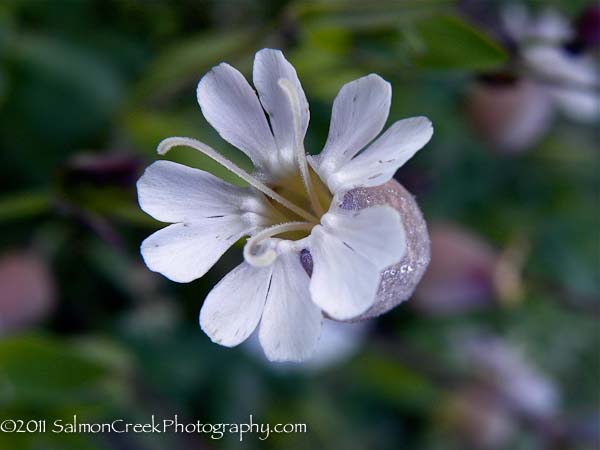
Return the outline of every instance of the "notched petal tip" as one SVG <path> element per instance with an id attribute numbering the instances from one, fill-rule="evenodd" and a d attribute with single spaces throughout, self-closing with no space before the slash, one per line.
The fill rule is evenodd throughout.
<path id="1" fill-rule="evenodd" d="M 260 58 L 269 54 L 275 55 L 279 57 L 280 56 L 284 56 L 282 51 L 280 49 L 270 48 L 264 48 L 258 51 L 257 51 L 255 55 L 255 59 Z"/>
<path id="2" fill-rule="evenodd" d="M 394 173 L 413 157 L 415 153 L 424 147 L 430 140 L 433 134 L 433 126 L 430 120 L 423 116 L 419 116 L 396 121 L 381 135 L 357 155 L 344 164 L 325 174 L 328 186 L 333 192 L 346 191 L 359 187 L 370 187 L 379 186 L 392 179 Z"/>
<path id="3" fill-rule="evenodd" d="M 196 89 L 196 95 L 199 102 L 200 102 L 200 96 L 204 94 L 205 89 L 209 88 L 206 85 L 211 79 L 220 75 L 220 72 L 232 70 L 237 71 L 235 68 L 226 62 L 223 61 L 216 65 L 211 68 L 198 82 Z"/>
<path id="4" fill-rule="evenodd" d="M 285 355 L 274 352 L 263 348 L 266 357 L 268 361 L 276 363 L 302 363 L 312 358 L 316 351 L 316 346 L 311 351 L 304 354 L 296 355 Z"/>
<path id="5" fill-rule="evenodd" d="M 423 126 L 433 134 L 433 122 L 426 116 L 416 116 L 412 118 L 413 120 L 422 122 Z"/>
<path id="6" fill-rule="evenodd" d="M 271 279 L 271 270 L 254 268 L 243 262 L 222 278 L 209 293 L 201 309 L 199 316 L 199 323 L 201 328 L 213 342 L 226 347 L 234 347 L 245 341 L 255 330 L 261 318 Z"/>
<path id="7" fill-rule="evenodd" d="M 376 73 L 371 73 L 361 78 L 372 80 L 376 80 L 377 82 L 381 82 L 385 84 L 391 89 L 391 83 L 390 83 L 378 74 Z"/>
<path id="8" fill-rule="evenodd" d="M 215 76 L 215 72 L 218 72 L 219 68 L 223 69 L 231 66 L 225 62 L 220 62 L 214 66 L 203 75 L 198 82 L 196 87 L 196 91 L 197 97 L 200 93 L 200 91 L 206 87 L 206 84 L 209 79 Z"/>

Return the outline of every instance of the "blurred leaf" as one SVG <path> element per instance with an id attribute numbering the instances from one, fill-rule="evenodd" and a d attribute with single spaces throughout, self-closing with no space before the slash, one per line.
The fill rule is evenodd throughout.
<path id="1" fill-rule="evenodd" d="M 230 61 L 244 50 L 254 47 L 254 43 L 257 36 L 256 32 L 248 29 L 239 29 L 226 32 L 214 32 L 202 34 L 179 42 L 168 49 L 147 68 L 145 77 L 140 81 L 134 99 L 155 98 L 171 94 L 186 84 L 199 79 L 213 66 L 222 61 Z"/>
<path id="2" fill-rule="evenodd" d="M 24 220 L 47 212 L 51 206 L 51 199 L 48 193 L 29 192 L 27 193 L 14 193 L 0 198 L 0 222 L 12 220 Z"/>
<path id="3" fill-rule="evenodd" d="M 240 151 L 227 144 L 213 129 L 209 128 L 202 119 L 200 111 L 194 111 L 190 114 L 182 113 L 164 113 L 136 110 L 127 112 L 124 118 L 125 125 L 138 147 L 147 150 L 153 157 L 160 158 L 155 153 L 158 142 L 170 136 L 199 136 L 199 140 L 212 146 L 225 156 L 246 170 L 253 170 L 249 159 Z M 207 171 L 224 180 L 237 185 L 244 185 L 243 181 L 207 156 L 189 148 L 182 147 L 171 150 L 167 158 L 176 162 Z"/>
<path id="4" fill-rule="evenodd" d="M 1 107 L 5 100 L 7 91 L 8 91 L 8 81 L 6 76 L 5 71 L 4 71 L 0 69 L 0 107 Z"/>
<path id="5" fill-rule="evenodd" d="M 483 34 L 456 16 L 450 15 L 435 15 L 414 24 L 416 34 L 415 38 L 419 40 L 418 44 L 412 45 L 414 61 L 419 67 L 437 69 L 453 69 L 458 68 L 482 70 L 497 66 L 505 61 L 507 56 L 503 49 Z"/>
<path id="6" fill-rule="evenodd" d="M 90 394 L 99 397 L 98 385 L 110 375 L 106 366 L 93 358 L 87 356 L 69 344 L 45 337 L 35 336 L 24 336 L 6 339 L 0 342 L 0 403 L 5 403 L 15 400 L 21 404 L 31 402 L 35 404 L 79 402 L 91 401 Z"/>
<path id="7" fill-rule="evenodd" d="M 360 69 L 353 67 L 346 67 L 343 60 L 323 48 L 313 45 L 306 45 L 288 54 L 290 59 L 296 69 L 309 98 L 309 103 L 313 103 L 315 99 L 320 99 L 326 102 L 329 106 L 343 84 L 358 78 L 364 74 Z"/>
<path id="8" fill-rule="evenodd" d="M 127 132 L 131 137 L 136 147 L 142 149 L 145 153 L 154 157 L 156 154 L 156 148 L 159 142 L 165 138 L 171 136 L 191 136 L 197 131 L 198 125 L 201 119 L 199 110 L 194 116 L 187 114 L 167 112 L 155 112 L 144 109 L 132 109 L 124 113 L 121 121 Z"/>
<path id="9" fill-rule="evenodd" d="M 354 371 L 354 379 L 359 380 L 360 384 L 371 393 L 387 401 L 411 408 L 421 408 L 426 407 L 436 400 L 438 396 L 438 388 L 422 375 L 385 356 L 371 352 L 363 355 L 355 361 L 352 366 Z"/>
<path id="10" fill-rule="evenodd" d="M 104 115 L 113 111 L 120 96 L 121 88 L 120 82 L 108 65 L 96 58 L 89 52 L 77 47 L 71 42 L 48 37 L 29 34 L 25 35 L 21 34 L 11 40 L 7 53 L 10 59 L 29 68 L 34 73 L 50 77 L 79 96 L 84 97 L 87 104 L 94 105 L 98 114 Z"/>
<path id="11" fill-rule="evenodd" d="M 142 227 L 155 228 L 158 226 L 159 222 L 141 210 L 137 204 L 124 203 L 114 205 L 114 207 L 106 211 L 106 215 L 110 217 L 128 224 L 137 225 Z"/>
<path id="12" fill-rule="evenodd" d="M 98 272 L 103 275 L 118 289 L 122 292 L 127 294 L 139 301 L 143 301 L 145 292 L 140 289 L 136 289 L 140 281 L 135 278 L 141 278 L 136 275 L 135 271 L 140 268 L 135 263 L 140 264 L 141 262 L 136 259 L 132 259 L 129 255 L 97 240 L 88 243 L 86 250 L 86 255 L 90 260 Z M 150 285 L 148 290 L 152 290 L 153 285 Z"/>
<path id="13" fill-rule="evenodd" d="M 91 335 L 88 335 L 79 339 L 73 343 L 73 348 L 84 354 L 96 363 L 103 365 L 116 373 L 131 373 L 133 370 L 132 359 L 132 355 L 125 351 L 124 348 L 111 338 Z"/>
<path id="14" fill-rule="evenodd" d="M 368 443 L 358 441 L 357 437 L 353 434 L 356 424 L 349 419 L 351 412 L 339 407 L 338 401 L 333 392 L 313 389 L 300 397 L 298 409 L 301 413 L 301 417 L 294 417 L 294 412 L 285 407 L 273 410 L 271 421 L 275 422 L 284 417 L 291 422 L 305 419 L 303 417 L 309 418 L 308 426 L 311 434 L 318 438 L 322 446 L 327 448 L 362 449 L 366 448 Z"/>
<path id="15" fill-rule="evenodd" d="M 64 194 L 68 199 L 69 205 L 74 205 L 78 208 L 77 212 L 81 213 L 86 212 L 93 212 L 104 218 L 114 218 L 119 219 L 125 222 L 143 226 L 154 226 L 157 222 L 140 210 L 134 193 L 132 189 L 125 189 L 113 186 L 105 187 L 84 185 L 73 188 L 65 190 Z"/>
<path id="16" fill-rule="evenodd" d="M 351 44 L 351 33 L 349 29 L 344 27 L 317 27 L 310 33 L 307 41 L 307 45 L 321 48 L 328 51 L 342 54 L 348 50 Z"/>
<path id="17" fill-rule="evenodd" d="M 430 14 L 452 4 L 455 0 L 422 0 L 384 1 L 371 2 L 355 0 L 318 0 L 298 2 L 292 5 L 291 11 L 302 21 L 312 27 L 325 29 L 334 27 L 342 27 L 353 31 L 374 29 L 385 27 L 396 27 L 399 23 L 412 21 L 425 14 Z"/>
<path id="18" fill-rule="evenodd" d="M 68 83 L 73 83 L 85 90 L 88 95 L 95 97 L 102 102 L 106 102 L 115 96 L 115 86 L 113 85 L 112 74 L 96 61 L 88 56 L 86 52 L 76 48 L 70 43 L 42 36 L 30 35 L 21 35 L 13 44 L 13 56 L 18 60 L 32 65 L 36 68 L 52 74 Z"/>

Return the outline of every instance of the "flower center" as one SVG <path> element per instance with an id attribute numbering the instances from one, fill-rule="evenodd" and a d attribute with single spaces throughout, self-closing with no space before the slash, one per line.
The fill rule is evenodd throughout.
<path id="1" fill-rule="evenodd" d="M 244 170 L 209 146 L 195 139 L 182 137 L 173 137 L 163 140 L 158 147 L 158 153 L 164 156 L 172 147 L 185 146 L 193 148 L 210 157 L 266 196 L 272 208 L 277 211 L 277 215 L 286 219 L 262 230 L 248 239 L 244 251 L 245 260 L 256 266 L 265 266 L 272 263 L 277 255 L 274 243 L 270 238 L 276 236 L 288 240 L 298 240 L 308 235 L 314 226 L 318 224 L 333 200 L 330 191 L 308 164 L 303 141 L 303 131 L 301 127 L 301 105 L 296 91 L 288 79 L 280 79 L 278 84 L 288 98 L 293 117 L 294 145 L 293 149 L 297 170 L 284 174 L 277 179 L 277 174 L 269 174 L 276 180 L 265 183 Z"/>
<path id="2" fill-rule="evenodd" d="M 308 236 L 313 227 L 319 223 L 326 210 L 321 207 L 322 203 L 328 207 L 333 197 L 315 172 L 307 165 L 306 170 L 306 176 L 302 176 L 297 173 L 286 176 L 270 187 L 275 192 L 291 203 L 309 211 L 315 217 L 311 220 L 298 214 L 273 198 L 269 199 L 271 207 L 275 209 L 280 217 L 284 217 L 286 221 L 275 224 L 263 230 L 249 238 L 244 249 L 244 257 L 246 261 L 253 265 L 261 267 L 269 265 L 278 257 L 272 237 L 276 236 L 284 240 L 296 241 Z M 310 189 L 313 194 L 308 194 Z M 305 219 L 303 222 L 298 219 Z"/>

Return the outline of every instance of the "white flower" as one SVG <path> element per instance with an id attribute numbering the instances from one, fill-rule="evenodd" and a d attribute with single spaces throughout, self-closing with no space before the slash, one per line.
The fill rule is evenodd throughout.
<path id="1" fill-rule="evenodd" d="M 159 144 L 158 153 L 164 154 L 175 146 L 184 145 L 199 150 L 224 166 L 249 184 L 247 188 L 235 187 L 205 172 L 167 161 L 159 161 L 150 166 L 138 182 L 139 203 L 142 209 L 158 220 L 172 224 L 148 237 L 142 244 L 141 252 L 148 267 L 174 281 L 189 282 L 202 276 L 232 244 L 244 236 L 250 236 L 244 248 L 244 261 L 221 280 L 208 295 L 200 313 L 200 326 L 214 342 L 230 347 L 240 344 L 259 326 L 259 340 L 269 360 L 301 361 L 309 357 L 317 346 L 324 313 L 337 321 L 358 317 L 373 305 L 383 269 L 401 260 L 406 250 L 406 234 L 399 213 L 389 206 L 375 206 L 356 211 L 343 208 L 342 199 L 347 190 L 357 187 L 380 185 L 390 180 L 397 169 L 430 140 L 433 131 L 430 121 L 422 117 L 398 121 L 376 140 L 388 116 L 391 97 L 391 85 L 374 73 L 345 85 L 335 99 L 329 135 L 325 147 L 319 156 L 307 159 L 303 143 L 309 120 L 308 103 L 294 69 L 279 50 L 263 49 L 256 54 L 252 76 L 259 97 L 241 74 L 226 63 L 215 66 L 198 84 L 197 97 L 204 116 L 224 139 L 241 150 L 251 159 L 255 169 L 250 175 L 205 144 L 190 138 L 168 138 Z M 312 260 L 311 276 L 300 258 L 303 252 L 309 252 Z"/>
<path id="2" fill-rule="evenodd" d="M 550 416 L 556 413 L 560 402 L 560 396 L 554 383 L 527 360 L 521 348 L 514 346 L 498 337 L 476 334 L 459 341 L 460 350 L 470 368 L 474 368 L 489 385 L 495 386 L 502 395 L 516 408 L 529 415 L 536 417 Z"/>
<path id="3" fill-rule="evenodd" d="M 502 19 L 505 28 L 512 38 L 518 42 L 522 43 L 528 41 L 559 45 L 573 38 L 575 34 L 567 19 L 555 10 L 548 8 L 544 10 L 536 17 L 531 17 L 525 7 L 521 4 L 511 4 L 502 11 Z"/>
<path id="4" fill-rule="evenodd" d="M 588 55 L 582 52 L 574 52 L 567 49 L 568 45 L 575 37 L 575 32 L 568 21 L 554 10 L 547 9 L 537 17 L 531 18 L 523 6 L 514 5 L 504 11 L 503 20 L 506 29 L 517 44 L 524 68 L 541 85 L 556 107 L 572 119 L 584 122 L 592 122 L 600 118 L 600 74 L 595 61 Z"/>

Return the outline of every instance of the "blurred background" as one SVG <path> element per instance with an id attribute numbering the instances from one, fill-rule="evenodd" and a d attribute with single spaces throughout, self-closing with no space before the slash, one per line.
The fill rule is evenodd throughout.
<path id="1" fill-rule="evenodd" d="M 580 0 L 520 2 L 419 0 L 331 1 L 3 0 L 0 9 L 0 418 L 80 418 L 94 423 L 118 418 L 145 422 L 152 413 L 208 423 L 247 421 L 308 424 L 307 434 L 273 435 L 266 441 L 246 436 L 244 449 L 410 449 L 598 449 L 600 414 L 600 329 L 598 109 L 598 54 L 600 15 L 597 3 Z M 393 84 L 391 120 L 426 114 L 436 126 L 432 142 L 396 174 L 399 181 L 416 196 L 428 223 L 432 241 L 432 262 L 414 297 L 384 317 L 357 325 L 327 324 L 317 358 L 303 365 L 268 364 L 252 341 L 232 350 L 212 344 L 198 326 L 198 313 L 207 291 L 240 260 L 241 246 L 234 247 L 204 278 L 186 285 L 173 283 L 145 268 L 139 253 L 140 242 L 161 225 L 139 210 L 134 185 L 144 168 L 158 158 L 155 145 L 166 136 L 192 136 L 208 143 L 243 165 L 247 162 L 206 124 L 195 99 L 195 84 L 213 65 L 225 60 L 249 76 L 254 52 L 264 47 L 281 48 L 296 67 L 310 103 L 312 117 L 305 147 L 316 154 L 325 142 L 333 99 L 343 83 L 375 71 Z M 232 449 L 241 446 L 234 435 L 216 441 L 205 435 L 65 435 L 0 433 L 0 449 Z M 176 149 L 168 158 L 238 181 L 192 149 Z"/>

